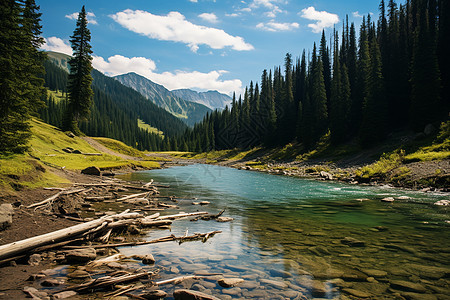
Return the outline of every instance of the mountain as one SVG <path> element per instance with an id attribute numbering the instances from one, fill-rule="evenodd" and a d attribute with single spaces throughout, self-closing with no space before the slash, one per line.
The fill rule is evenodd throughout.
<path id="1" fill-rule="evenodd" d="M 92 88 L 94 93 L 90 116 L 86 121 L 81 122 L 80 129 L 85 133 L 91 136 L 97 136 L 108 137 L 120 140 L 131 146 L 144 150 L 161 150 L 170 148 L 169 139 L 179 135 L 187 129 L 186 124 L 176 117 L 147 99 L 138 92 L 122 84 L 113 78 L 106 76 L 94 69 L 92 73 L 93 79 Z M 70 57 L 60 53 L 48 52 L 48 60 L 44 63 L 46 71 L 44 77 L 45 85 L 51 92 L 46 100 L 47 106 L 40 114 L 43 120 L 60 128 L 66 103 L 64 94 L 66 94 L 68 75 L 64 65 Z M 161 130 L 165 138 L 158 134 Z M 57 100 L 55 95 L 61 95 Z"/>
<path id="2" fill-rule="evenodd" d="M 177 96 L 163 86 L 155 83 L 148 79 L 135 73 L 130 73 L 121 75 L 112 77 L 124 85 L 131 88 L 140 93 L 146 98 L 184 121 L 187 124 L 191 126 L 203 120 L 204 116 L 209 112 L 211 112 L 211 109 L 200 103 L 192 102 Z"/>
<path id="3" fill-rule="evenodd" d="M 231 97 L 227 95 L 220 93 L 216 91 L 198 92 L 188 89 L 180 89 L 171 91 L 175 95 L 183 99 L 189 101 L 202 104 L 212 109 L 224 109 L 226 105 L 230 105 L 232 101 Z"/>

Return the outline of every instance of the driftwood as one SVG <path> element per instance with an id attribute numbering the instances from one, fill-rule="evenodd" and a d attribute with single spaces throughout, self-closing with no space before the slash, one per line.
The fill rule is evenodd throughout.
<path id="1" fill-rule="evenodd" d="M 173 220 L 186 217 L 202 215 L 209 214 L 206 212 L 196 212 L 192 213 L 181 213 L 173 215 L 169 215 L 163 216 L 158 217 L 156 220 L 164 220 L 166 219 Z"/>
<path id="2" fill-rule="evenodd" d="M 120 283 L 132 281 L 145 277 L 149 277 L 155 274 L 152 272 L 143 272 L 135 274 L 130 274 L 119 276 L 114 277 L 110 276 L 106 276 L 95 279 L 79 285 L 77 286 L 68 288 L 67 290 L 73 290 L 81 293 L 112 286 Z"/>
<path id="3" fill-rule="evenodd" d="M 171 225 L 172 223 L 172 221 L 168 220 L 151 220 L 143 219 L 139 221 L 139 224 L 144 227 L 151 227 L 162 226 Z"/>
<path id="4" fill-rule="evenodd" d="M 54 195 L 40 202 L 27 206 L 27 208 L 32 208 L 36 207 L 41 206 L 48 203 L 53 201 L 62 195 L 67 195 L 77 193 L 84 191 L 86 190 L 84 189 L 77 189 L 73 190 L 69 190 L 67 191 L 65 190 L 61 191 Z"/>
<path id="5" fill-rule="evenodd" d="M 111 222 L 115 220 L 119 220 L 122 218 L 129 218 L 136 213 L 128 214 L 128 210 L 120 214 L 111 216 L 107 216 L 88 222 L 72 226 L 67 228 L 41 235 L 4 245 L 0 246 L 0 260 L 6 259 L 15 256 L 17 256 L 35 249 L 49 244 L 56 243 L 66 240 L 71 239 L 84 234 L 90 234 L 106 227 Z"/>
<path id="6" fill-rule="evenodd" d="M 200 219 L 203 220 L 207 220 L 205 221 L 209 220 L 216 219 L 222 215 L 225 211 L 226 210 L 223 210 L 221 211 L 217 214 L 209 214 L 199 217 L 193 219 L 190 221 L 196 221 Z"/>
<path id="7" fill-rule="evenodd" d="M 135 198 L 147 195 L 148 193 L 149 192 L 145 192 L 143 193 L 139 193 L 126 196 L 120 198 L 115 201 L 121 201 Z"/>
<path id="8" fill-rule="evenodd" d="M 189 236 L 176 237 L 173 233 L 172 235 L 149 241 L 132 242 L 128 242 L 112 244 L 93 245 L 89 246 L 66 246 L 62 249 L 72 249 L 93 248 L 97 249 L 102 248 L 110 248 L 126 246 L 134 246 L 150 244 L 157 243 L 173 241 L 177 241 L 181 242 L 193 240 L 197 240 L 201 239 L 204 242 L 209 238 L 213 236 L 218 233 L 220 233 L 223 231 L 211 231 L 213 232 L 203 233 L 204 234 L 197 233 L 193 235 Z"/>
<path id="9" fill-rule="evenodd" d="M 200 274 L 194 275 L 187 275 L 174 278 L 160 281 L 152 283 L 155 285 L 162 285 L 172 283 L 177 284 L 183 281 L 190 279 L 199 279 L 204 278 L 209 276 L 224 275 L 221 273 L 208 273 L 210 274 L 206 274 L 198 275 Z"/>

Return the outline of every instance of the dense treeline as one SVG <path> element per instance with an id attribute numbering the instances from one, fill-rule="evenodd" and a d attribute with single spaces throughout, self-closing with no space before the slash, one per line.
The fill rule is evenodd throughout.
<path id="1" fill-rule="evenodd" d="M 355 25 L 345 20 L 341 33 L 333 32 L 333 44 L 328 46 L 324 31 L 318 47 L 315 43 L 308 61 L 304 50 L 301 57 L 294 62 L 290 53 L 285 56 L 284 68 L 275 67 L 273 71 L 264 70 L 259 85 L 252 82 L 238 100 L 234 95 L 231 107 L 208 114 L 202 122 L 178 138 L 177 144 L 181 150 L 206 151 L 215 149 L 248 148 L 259 145 L 270 147 L 286 144 L 295 140 L 301 143 L 307 148 L 313 147 L 320 138 L 329 132 L 331 143 L 336 145 L 357 138 L 364 147 L 381 142 L 391 131 L 399 129 L 412 129 L 421 132 L 427 124 L 438 122 L 448 117 L 450 105 L 450 85 L 449 44 L 446 40 L 450 34 L 449 24 L 450 4 L 445 0 L 409 0 L 399 6 L 392 0 L 386 5 L 382 0 L 380 4 L 380 17 L 375 23 L 369 15 L 363 18 L 358 39 Z"/>
<path id="2" fill-rule="evenodd" d="M 35 4 L 34 0 L 11 0 L 7 1 L 0 1 L 0 153 L 13 152 L 23 152 L 27 147 L 27 143 L 31 135 L 29 120 L 43 104 L 41 100 L 46 91 L 41 77 L 45 55 L 38 50 L 43 43 L 41 31 L 39 7 Z"/>
<path id="3" fill-rule="evenodd" d="M 80 130 L 87 135 L 106 137 L 117 139 L 141 150 L 149 150 L 156 151 L 174 148 L 170 141 L 170 137 L 178 135 L 185 130 L 186 126 L 182 121 L 157 106 L 132 89 L 124 86 L 117 81 L 104 75 L 94 69 L 92 73 L 93 81 L 92 88 L 94 93 L 92 106 L 88 118 L 80 123 Z M 61 127 L 63 123 L 63 115 L 67 105 L 67 100 L 57 99 L 50 94 L 45 100 L 46 108 L 40 110 L 40 115 L 43 120 L 57 127 Z M 66 95 L 66 91 L 68 76 L 67 72 L 49 60 L 45 62 L 46 71 L 45 76 L 45 86 L 52 90 L 61 92 Z M 164 132 L 165 138 L 157 134 L 149 132 L 138 127 L 138 118 Z"/>

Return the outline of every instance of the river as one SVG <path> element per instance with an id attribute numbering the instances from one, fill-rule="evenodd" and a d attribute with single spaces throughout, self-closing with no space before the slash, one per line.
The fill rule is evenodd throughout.
<path id="1" fill-rule="evenodd" d="M 295 299 L 334 298 L 350 299 L 370 297 L 374 299 L 450 299 L 450 270 L 448 263 L 450 259 L 450 229 L 448 207 L 433 205 L 437 200 L 448 199 L 448 195 L 409 191 L 384 187 L 362 186 L 287 177 L 210 165 L 197 164 L 128 174 L 120 178 L 130 180 L 154 181 L 171 185 L 170 189 L 160 189 L 162 195 L 174 195 L 180 198 L 178 211 L 190 212 L 204 210 L 215 213 L 225 208 L 224 216 L 233 217 L 234 221 L 227 223 L 182 220 L 174 222 L 171 230 L 175 235 L 216 230 L 223 231 L 206 242 L 187 242 L 180 245 L 174 242 L 121 248 L 121 252 L 127 255 L 152 253 L 156 260 L 156 266 L 162 269 L 160 273 L 162 279 L 207 272 L 242 278 L 244 282 L 233 288 L 222 288 L 213 280 L 205 279 L 185 283 L 185 287 L 199 290 L 224 299 Z M 145 239 L 151 239 L 167 236 L 167 230 L 151 230 Z M 211 202 L 206 208 L 191 204 L 194 198 Z M 392 203 L 382 202 L 383 197 L 401 197 L 410 199 L 396 200 Z"/>

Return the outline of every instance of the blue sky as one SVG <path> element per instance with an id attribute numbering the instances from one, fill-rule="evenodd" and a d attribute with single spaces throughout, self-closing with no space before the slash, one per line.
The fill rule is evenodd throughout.
<path id="1" fill-rule="evenodd" d="M 311 50 L 314 42 L 319 42 L 322 29 L 330 36 L 334 26 L 340 29 L 347 13 L 351 22 L 355 22 L 358 29 L 363 16 L 373 12 L 377 18 L 379 0 L 245 0 L 134 0 L 130 1 L 106 0 L 83 1 L 35 0 L 41 8 L 42 15 L 43 35 L 47 42 L 44 49 L 71 54 L 69 39 L 75 27 L 77 13 L 81 10 L 82 4 L 86 6 L 92 38 L 91 43 L 94 54 L 93 64 L 95 68 L 110 76 L 131 72 L 135 72 L 165 86 L 169 89 L 188 88 L 200 91 L 215 90 L 228 94 L 234 91 L 238 93 L 249 84 L 250 80 L 259 81 L 263 69 L 270 69 L 277 65 L 282 65 L 285 54 L 289 52 L 295 57 L 300 56 L 303 49 Z"/>

